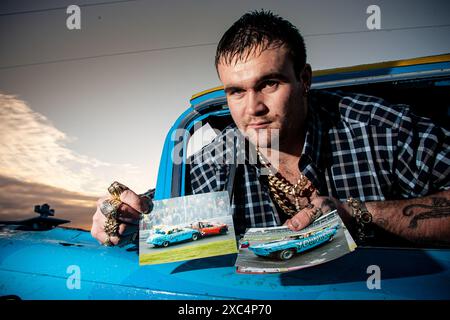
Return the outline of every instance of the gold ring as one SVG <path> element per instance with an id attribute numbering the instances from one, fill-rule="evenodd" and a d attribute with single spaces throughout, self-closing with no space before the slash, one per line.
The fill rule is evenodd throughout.
<path id="1" fill-rule="evenodd" d="M 105 246 L 110 247 L 115 245 L 111 242 L 110 237 L 111 236 L 107 236 L 106 240 L 103 242 L 103 246 Z"/>
<path id="2" fill-rule="evenodd" d="M 108 217 L 105 223 L 104 229 L 105 233 L 109 236 L 119 236 L 119 227 L 120 225 L 117 220 L 111 217 Z"/>
<path id="3" fill-rule="evenodd" d="M 100 210 L 106 218 L 112 217 L 113 219 L 117 218 L 118 213 L 118 210 L 122 202 L 120 200 L 114 199 L 107 199 L 102 202 L 100 206 Z"/>
<path id="4" fill-rule="evenodd" d="M 129 188 L 122 184 L 116 181 L 115 180 L 108 188 L 109 193 L 115 198 L 115 199 L 120 200 L 120 196 L 124 191 L 129 189 Z"/>

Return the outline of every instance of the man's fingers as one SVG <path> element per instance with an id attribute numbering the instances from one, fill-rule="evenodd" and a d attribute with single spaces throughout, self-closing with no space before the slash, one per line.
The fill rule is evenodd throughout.
<path id="1" fill-rule="evenodd" d="M 288 220 L 286 224 L 290 230 L 294 231 L 298 231 L 302 229 L 303 227 L 295 218 L 294 216 L 293 218 Z"/>
<path id="2" fill-rule="evenodd" d="M 91 231 L 92 236 L 97 239 L 100 244 L 105 244 L 108 240 L 113 245 L 119 245 L 122 243 L 127 243 L 138 230 L 138 226 L 136 225 L 124 223 L 120 223 L 118 231 L 119 235 L 117 236 L 108 236 L 104 229 L 104 223 L 100 225 L 102 219 L 98 219 L 93 223 L 93 227 Z"/>
<path id="3" fill-rule="evenodd" d="M 97 209 L 93 217 L 93 221 L 91 229 L 91 234 L 96 238 L 97 238 L 96 234 L 100 231 L 102 231 L 104 230 L 104 226 L 106 219 L 107 218 L 103 215 L 98 206 L 97 205 Z"/>
<path id="4" fill-rule="evenodd" d="M 120 239 L 117 246 L 121 247 L 128 244 L 135 242 L 138 238 L 138 229 L 139 227 L 135 225 L 125 224 L 121 224 L 119 228 Z"/>
<path id="5" fill-rule="evenodd" d="M 108 237 L 110 242 L 113 246 L 118 245 L 120 241 L 120 238 L 117 236 L 109 236 L 104 232 L 103 231 L 100 235 L 100 242 L 101 244 L 105 244 L 108 240 Z"/>
<path id="6" fill-rule="evenodd" d="M 121 237 L 126 237 L 134 234 L 134 233 L 138 231 L 138 226 L 133 224 L 121 223 L 119 227 L 119 233 Z"/>
<path id="7" fill-rule="evenodd" d="M 296 231 L 293 225 L 292 224 L 291 219 L 289 219 L 283 224 L 286 226 L 291 230 L 294 231 Z"/>
<path id="8" fill-rule="evenodd" d="M 103 245 L 109 240 L 113 245 L 117 245 L 119 242 L 119 237 L 115 236 L 109 236 L 105 233 L 104 228 L 104 222 L 102 225 L 101 220 L 102 219 L 94 219 L 93 225 L 91 230 L 91 234 L 99 243 Z"/>
<path id="9" fill-rule="evenodd" d="M 119 206 L 118 210 L 117 211 L 117 219 L 130 224 L 138 224 L 140 219 L 140 213 L 126 203 L 122 202 Z"/>
<path id="10" fill-rule="evenodd" d="M 286 220 L 285 224 L 290 230 L 294 231 L 298 231 L 306 227 L 310 224 L 310 217 L 307 211 L 303 210 L 299 212 L 296 215 L 290 219 Z"/>
<path id="11" fill-rule="evenodd" d="M 143 213 L 148 211 L 149 207 L 149 203 L 147 199 L 143 197 L 138 196 L 136 193 L 131 190 L 127 190 L 123 191 L 120 196 L 120 200 L 124 203 L 128 205 L 136 211 L 140 213 Z"/>
<path id="12" fill-rule="evenodd" d="M 97 201 L 97 206 L 96 211 L 93 217 L 93 221 L 91 231 L 92 236 L 102 244 L 109 243 L 113 245 L 120 245 L 121 241 L 123 243 L 127 243 L 130 239 L 134 239 L 138 230 L 138 226 L 141 215 L 141 212 L 144 212 L 148 210 L 148 203 L 146 199 L 142 199 L 131 190 L 124 190 L 120 196 L 121 200 L 120 204 L 117 208 L 116 220 L 119 224 L 117 236 L 109 236 L 105 231 L 105 227 L 107 220 L 107 218 L 100 208 L 101 208 L 104 201 L 110 200 L 114 197 L 112 195 L 100 197 Z"/>
<path id="13" fill-rule="evenodd" d="M 119 206 L 117 210 L 117 219 L 118 219 L 124 222 L 134 224 L 138 224 L 140 219 L 140 212 L 139 212 L 129 205 L 128 203 L 122 202 Z M 103 214 L 100 209 L 101 204 L 105 201 L 108 200 L 112 199 L 112 195 L 108 197 L 103 197 L 98 199 L 97 204 L 97 211 L 98 211 L 102 214 Z"/>

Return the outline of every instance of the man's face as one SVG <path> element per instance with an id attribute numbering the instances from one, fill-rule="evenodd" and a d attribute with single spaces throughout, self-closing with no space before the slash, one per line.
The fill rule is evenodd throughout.
<path id="1" fill-rule="evenodd" d="M 280 144 L 287 143 L 294 137 L 298 137 L 302 130 L 301 125 L 306 115 L 306 100 L 303 96 L 304 85 L 303 81 L 295 76 L 293 64 L 285 46 L 270 48 L 261 52 L 252 53 L 245 61 L 234 61 L 230 64 L 218 63 L 218 74 L 224 86 L 230 111 L 234 121 L 242 133 L 249 138 L 254 145 L 258 144 L 262 147 L 270 147 L 277 138 Z"/>

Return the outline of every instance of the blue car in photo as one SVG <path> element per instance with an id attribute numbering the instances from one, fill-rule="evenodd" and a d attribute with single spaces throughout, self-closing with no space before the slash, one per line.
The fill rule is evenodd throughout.
<path id="1" fill-rule="evenodd" d="M 334 225 L 314 233 L 302 234 L 287 237 L 287 238 L 254 245 L 248 247 L 255 255 L 263 257 L 271 257 L 283 260 L 289 260 L 297 253 L 303 252 L 320 245 L 328 241 L 332 241 L 337 232 L 339 225 Z"/>
<path id="2" fill-rule="evenodd" d="M 179 228 L 173 227 L 175 228 L 165 228 L 167 229 L 160 228 L 156 228 L 152 234 L 149 237 L 146 242 L 155 246 L 156 247 L 166 247 L 172 244 L 191 240 L 196 241 L 200 237 L 200 233 L 196 230 L 188 228 Z"/>

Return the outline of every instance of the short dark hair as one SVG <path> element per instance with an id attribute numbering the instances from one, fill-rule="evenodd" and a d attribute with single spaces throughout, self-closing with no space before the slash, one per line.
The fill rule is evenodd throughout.
<path id="1" fill-rule="evenodd" d="M 303 38 L 297 28 L 288 21 L 269 11 L 261 10 L 259 11 L 252 11 L 245 14 L 238 20 L 225 32 L 217 46 L 215 61 L 216 70 L 220 61 L 230 65 L 234 59 L 244 60 L 253 52 L 257 49 L 261 52 L 267 49 L 284 45 L 288 48 L 290 56 L 293 62 L 294 72 L 298 78 L 302 70 L 306 63 L 306 50 Z"/>

